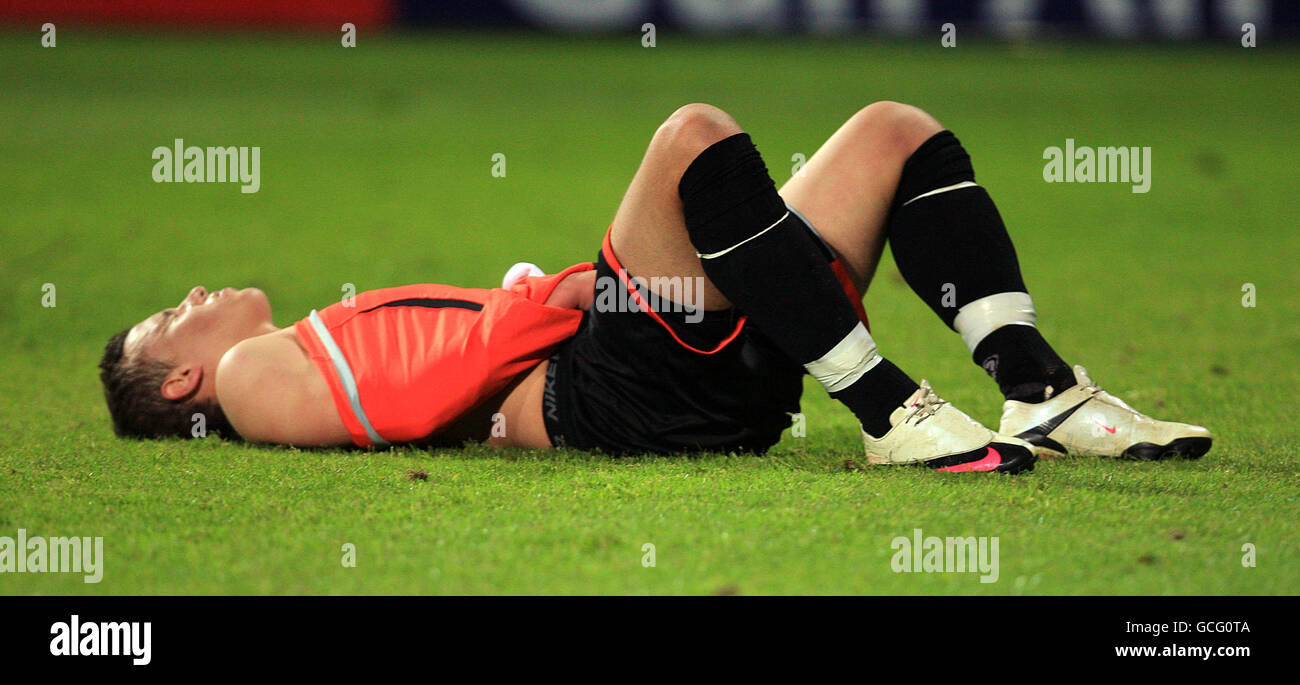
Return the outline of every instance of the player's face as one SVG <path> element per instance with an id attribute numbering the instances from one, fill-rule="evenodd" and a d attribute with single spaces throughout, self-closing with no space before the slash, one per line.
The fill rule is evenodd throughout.
<path id="1" fill-rule="evenodd" d="M 211 292 L 198 285 L 176 306 L 157 312 L 132 328 L 125 342 L 126 353 L 131 354 L 142 348 L 152 357 L 172 360 L 178 363 L 195 362 L 202 364 L 211 363 L 240 341 L 273 330 L 270 304 L 265 294 L 257 288 L 234 289 L 228 288 Z"/>

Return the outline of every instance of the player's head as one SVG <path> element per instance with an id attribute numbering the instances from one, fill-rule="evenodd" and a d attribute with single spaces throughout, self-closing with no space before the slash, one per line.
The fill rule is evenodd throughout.
<path id="1" fill-rule="evenodd" d="M 203 413 L 207 430 L 233 434 L 216 400 L 214 379 L 221 357 L 240 341 L 275 330 L 271 320 L 271 307 L 264 293 L 256 288 L 239 289 L 227 288 L 212 293 L 201 287 L 194 287 L 177 306 L 161 310 L 110 339 L 98 368 L 116 434 L 127 437 L 191 436 L 194 413 Z"/>

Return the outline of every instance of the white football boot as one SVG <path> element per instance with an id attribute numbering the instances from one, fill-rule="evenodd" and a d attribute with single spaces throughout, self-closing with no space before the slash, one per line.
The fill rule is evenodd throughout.
<path id="1" fill-rule="evenodd" d="M 1153 460 L 1173 456 L 1199 458 L 1211 448 L 1212 436 L 1209 430 L 1200 426 L 1155 420 L 1135 410 L 1124 402 L 1101 389 L 1088 375 L 1082 366 L 1074 365 L 1076 385 L 1053 396 L 1041 403 L 1027 403 L 1009 400 L 1005 402 L 1000 428 L 1003 433 L 1021 438 L 1033 444 L 1038 455 L 1049 457 L 1072 455 L 1118 457 Z"/>
<path id="2" fill-rule="evenodd" d="M 934 394 L 927 380 L 922 380 L 921 385 L 902 406 L 894 410 L 889 418 L 892 428 L 878 440 L 862 430 L 867 461 L 874 464 L 909 464 L 920 465 L 946 472 L 989 471 L 1013 473 L 1032 469 L 1036 457 L 1030 444 L 1023 440 L 996 434 Z"/>
<path id="3" fill-rule="evenodd" d="M 536 265 L 528 262 L 520 262 L 515 264 L 508 270 L 503 278 L 501 289 L 508 289 L 526 277 L 542 276 L 546 275 L 542 269 Z"/>

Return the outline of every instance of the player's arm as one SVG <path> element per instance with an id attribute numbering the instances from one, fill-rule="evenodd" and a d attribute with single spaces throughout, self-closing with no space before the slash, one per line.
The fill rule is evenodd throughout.
<path id="1" fill-rule="evenodd" d="M 350 436 L 338 414 L 325 380 L 313 365 L 290 328 L 279 332 L 245 340 L 226 353 L 219 364 L 217 374 L 217 398 L 227 419 L 243 439 L 248 441 L 303 446 L 352 445 Z"/>
<path id="2" fill-rule="evenodd" d="M 594 299 L 595 271 L 590 270 L 572 273 L 555 286 L 545 303 L 550 306 L 587 310 L 591 307 Z"/>

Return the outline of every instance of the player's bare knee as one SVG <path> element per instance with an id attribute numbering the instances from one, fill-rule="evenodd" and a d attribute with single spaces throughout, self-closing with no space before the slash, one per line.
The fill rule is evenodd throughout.
<path id="1" fill-rule="evenodd" d="M 870 140 L 876 154 L 896 154 L 905 159 L 928 139 L 945 128 L 933 116 L 914 106 L 892 101 L 878 101 L 865 107 L 854 114 L 849 123 L 864 139 Z"/>
<path id="2" fill-rule="evenodd" d="M 662 147 L 672 154 L 679 156 L 688 162 L 704 150 L 715 143 L 742 131 L 738 123 L 724 111 L 711 105 L 700 103 L 691 103 L 678 108 L 659 128 L 655 135 L 654 144 Z"/>

